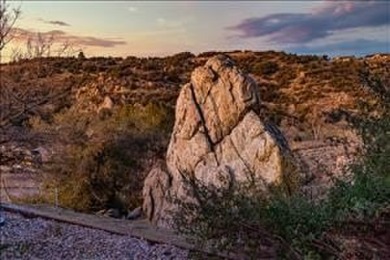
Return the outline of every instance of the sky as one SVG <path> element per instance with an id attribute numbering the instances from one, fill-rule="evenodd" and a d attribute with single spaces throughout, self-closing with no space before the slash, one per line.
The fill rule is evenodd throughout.
<path id="1" fill-rule="evenodd" d="M 40 33 L 47 38 L 52 37 L 56 43 L 68 43 L 76 50 L 82 49 L 86 56 L 165 56 L 187 51 L 197 54 L 206 51 L 250 50 L 259 51 L 271 50 L 284 51 L 289 53 L 340 56 L 354 55 L 359 56 L 375 53 L 390 53 L 390 0 L 381 1 L 377 0 L 343 1 L 331 0 L 315 1 L 163 1 L 51 1 L 10 1 L 11 7 L 20 6 L 22 13 L 14 28 L 14 40 L 7 46 L 4 56 L 10 56 L 11 52 L 26 45 L 27 39 Z"/>

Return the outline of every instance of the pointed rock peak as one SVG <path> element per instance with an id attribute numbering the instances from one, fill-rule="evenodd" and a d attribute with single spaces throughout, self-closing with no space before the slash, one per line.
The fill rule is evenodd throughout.
<path id="1" fill-rule="evenodd" d="M 227 55 L 217 55 L 207 61 L 205 65 L 195 69 L 191 76 L 191 82 L 182 87 L 176 104 L 175 123 L 167 153 L 165 167 L 157 166 L 146 178 L 143 191 L 144 201 L 143 209 L 149 219 L 159 226 L 169 227 L 175 213 L 180 210 L 179 206 L 171 201 L 169 197 L 178 198 L 184 201 L 196 200 L 193 188 L 185 180 L 189 178 L 214 187 L 222 187 L 221 176 L 229 176 L 232 182 L 244 182 L 250 179 L 258 180 L 264 191 L 268 185 L 281 183 L 284 171 L 283 162 L 287 153 L 279 143 L 283 138 L 280 132 L 270 133 L 255 111 L 260 101 L 259 96 L 259 89 L 255 81 L 241 71 Z"/>
<path id="2" fill-rule="evenodd" d="M 222 68 L 231 67 L 235 66 L 235 62 L 228 56 L 224 54 L 219 54 L 209 59 L 206 63 L 206 67 L 210 67 L 213 71 L 218 71 Z"/>

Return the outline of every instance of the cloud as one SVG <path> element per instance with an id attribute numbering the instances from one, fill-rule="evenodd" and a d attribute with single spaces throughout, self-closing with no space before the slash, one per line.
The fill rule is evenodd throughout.
<path id="1" fill-rule="evenodd" d="M 76 36 L 70 36 L 72 37 L 68 37 L 70 41 L 74 41 L 77 44 L 85 46 L 92 46 L 110 48 L 115 47 L 118 45 L 123 45 L 127 44 L 127 42 L 122 40 L 103 38 L 99 38 L 87 36 L 82 37 Z"/>
<path id="2" fill-rule="evenodd" d="M 159 25 L 165 25 L 167 21 L 166 20 L 165 18 L 157 18 L 157 20 L 156 20 Z"/>
<path id="3" fill-rule="evenodd" d="M 156 19 L 157 25 L 162 28 L 184 28 L 185 24 L 189 22 L 187 20 L 183 21 L 177 20 L 168 20 L 164 18 L 161 17 Z"/>
<path id="4" fill-rule="evenodd" d="M 325 54 L 334 56 L 343 55 L 366 55 L 376 53 L 388 53 L 390 50 L 390 43 L 385 41 L 370 40 L 364 39 L 355 39 L 357 40 L 344 41 L 330 44 L 313 46 L 307 45 L 291 48 L 287 51 L 304 54 L 318 54 L 316 55 Z"/>
<path id="5" fill-rule="evenodd" d="M 53 36 L 54 42 L 61 43 L 65 42 L 70 43 L 75 45 L 100 47 L 109 48 L 115 47 L 118 45 L 124 45 L 128 43 L 120 39 L 112 38 L 101 38 L 90 36 L 80 36 L 72 35 L 64 31 L 60 30 L 53 30 L 39 33 L 44 39 L 47 39 Z M 36 32 L 20 28 L 14 28 L 12 31 L 12 35 L 15 40 L 21 42 L 25 42 L 29 39 L 37 39 L 38 33 Z"/>
<path id="6" fill-rule="evenodd" d="M 283 13 L 273 14 L 262 17 L 249 18 L 244 20 L 237 25 L 227 29 L 241 32 L 241 37 L 248 38 L 267 36 L 270 42 L 281 43 L 306 43 L 330 36 L 341 30 L 365 27 L 376 27 L 390 25 L 389 5 L 388 1 L 383 2 L 379 1 L 367 1 L 345 2 L 327 1 L 319 9 L 314 9 L 309 13 Z"/>
<path id="7" fill-rule="evenodd" d="M 46 21 L 46 23 L 54 25 L 63 26 L 69 26 L 71 25 L 67 23 L 62 21 Z"/>
<path id="8" fill-rule="evenodd" d="M 47 24 L 49 24 L 59 26 L 69 26 L 71 25 L 63 21 L 55 20 L 45 20 L 40 18 L 39 20 L 38 18 L 38 20 Z"/>
<path id="9" fill-rule="evenodd" d="M 132 13 L 137 12 L 138 12 L 138 8 L 133 6 L 131 6 L 126 9 L 130 12 L 134 12 Z"/>

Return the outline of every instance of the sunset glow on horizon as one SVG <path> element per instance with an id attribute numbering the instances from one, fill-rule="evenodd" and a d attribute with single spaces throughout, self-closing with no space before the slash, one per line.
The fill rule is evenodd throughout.
<path id="1" fill-rule="evenodd" d="M 12 7 L 21 6 L 22 15 L 15 25 L 18 35 L 4 51 L 5 58 L 10 57 L 12 50 L 25 47 L 27 38 L 39 32 L 45 35 L 53 35 L 55 41 L 67 41 L 77 48 L 83 50 L 87 57 L 96 56 L 164 56 L 186 51 L 197 54 L 204 51 L 252 50 L 256 51 L 273 50 L 302 54 L 353 55 L 365 55 L 375 53 L 389 53 L 390 31 L 390 12 L 389 1 L 374 1 L 283 1 L 256 2 L 208 1 L 149 1 L 145 2 L 127 1 L 18 1 L 9 2 Z"/>

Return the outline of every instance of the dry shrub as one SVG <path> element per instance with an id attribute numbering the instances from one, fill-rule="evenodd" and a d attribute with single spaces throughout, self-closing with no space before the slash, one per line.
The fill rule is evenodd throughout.
<path id="1" fill-rule="evenodd" d="M 56 134 L 60 148 L 53 160 L 46 169 L 49 173 L 46 182 L 46 189 L 50 192 L 55 189 L 59 190 L 59 205 L 82 211 L 93 211 L 103 208 L 113 207 L 123 210 L 141 205 L 141 192 L 145 173 L 151 165 L 153 160 L 161 158 L 168 143 L 169 134 L 173 120 L 173 112 L 168 108 L 152 104 L 145 106 L 130 105 L 117 108 L 104 116 L 80 114 L 71 110 L 56 116 L 52 125 L 40 125 L 35 121 L 34 125 L 42 130 Z"/>

